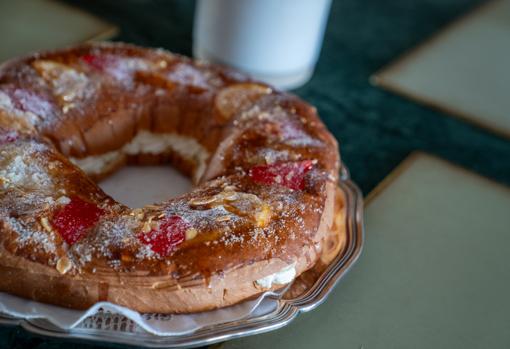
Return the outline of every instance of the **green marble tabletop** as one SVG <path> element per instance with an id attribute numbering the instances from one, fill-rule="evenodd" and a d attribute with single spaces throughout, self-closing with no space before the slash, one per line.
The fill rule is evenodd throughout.
<path id="1" fill-rule="evenodd" d="M 441 157 L 504 184 L 510 185 L 510 141 L 462 121 L 369 85 L 369 76 L 394 59 L 400 54 L 413 47 L 454 19 L 479 4 L 479 0 L 335 0 L 333 4 L 322 51 L 313 80 L 294 92 L 317 107 L 323 120 L 340 142 L 343 159 L 350 169 L 353 178 L 366 195 L 412 151 L 421 150 Z M 194 2 L 189 0 L 68 0 L 67 2 L 89 11 L 119 27 L 121 32 L 116 39 L 141 45 L 162 47 L 186 55 L 191 55 L 191 36 Z M 0 348 L 100 348 L 105 346 L 48 339 L 29 334 L 19 328 L 0 328 Z"/>

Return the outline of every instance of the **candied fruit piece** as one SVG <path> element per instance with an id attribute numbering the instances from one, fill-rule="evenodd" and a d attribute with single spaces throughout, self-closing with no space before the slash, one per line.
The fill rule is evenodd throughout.
<path id="1" fill-rule="evenodd" d="M 313 160 L 303 160 L 305 161 L 276 163 L 268 165 L 261 165 L 252 167 L 249 172 L 249 176 L 255 183 L 270 185 L 280 185 L 295 190 L 303 190 L 305 183 L 305 176 L 313 167 Z"/>
<path id="2" fill-rule="evenodd" d="M 243 83 L 227 87 L 221 90 L 218 94 L 215 102 L 216 106 L 222 117 L 226 120 L 230 119 L 235 113 L 251 105 L 264 95 L 272 92 L 271 88 L 262 85 L 250 83 Z"/>
<path id="3" fill-rule="evenodd" d="M 151 250 L 162 256 L 168 256 L 175 248 L 175 247 L 184 241 L 186 237 L 186 230 L 192 229 L 189 223 L 179 216 L 173 215 L 174 216 L 167 217 L 162 220 L 157 228 L 151 230 L 138 236 L 139 240 L 146 245 L 150 246 Z"/>
<path id="4" fill-rule="evenodd" d="M 86 54 L 82 56 L 81 55 L 81 60 L 91 67 L 101 71 L 103 71 L 112 63 L 110 58 L 109 58 L 105 56 L 101 56 L 90 54 Z"/>
<path id="5" fill-rule="evenodd" d="M 85 236 L 90 228 L 94 226 L 102 215 L 104 211 L 96 205 L 85 201 L 78 197 L 75 196 L 71 198 L 69 203 L 56 211 L 51 220 L 51 224 L 64 240 L 71 245 L 75 243 Z"/>

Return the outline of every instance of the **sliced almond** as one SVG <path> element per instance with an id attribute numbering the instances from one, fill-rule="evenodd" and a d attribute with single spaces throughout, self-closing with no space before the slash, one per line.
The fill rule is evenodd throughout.
<path id="1" fill-rule="evenodd" d="M 270 206 L 265 203 L 263 203 L 261 208 L 256 214 L 255 212 L 255 217 L 256 225 L 260 228 L 266 227 L 269 222 L 270 222 L 271 216 L 271 210 Z"/>
<path id="2" fill-rule="evenodd" d="M 70 68 L 65 65 L 54 61 L 42 60 L 37 60 L 32 63 L 32 65 L 35 69 L 45 80 L 49 81 L 53 81 L 54 79 L 58 79 L 60 75 L 68 69 Z"/>
<path id="3" fill-rule="evenodd" d="M 210 204 L 216 201 L 217 200 L 216 196 L 209 196 L 211 197 L 194 198 L 187 202 L 191 206 L 202 206 Z"/>
<path id="4" fill-rule="evenodd" d="M 68 113 L 69 111 L 70 110 L 74 108 L 75 107 L 75 103 L 67 103 L 63 105 L 62 110 L 64 114 Z"/>
<path id="5" fill-rule="evenodd" d="M 72 264 L 68 257 L 64 256 L 57 261 L 56 267 L 57 271 L 61 274 L 65 274 L 72 269 Z"/>
<path id="6" fill-rule="evenodd" d="M 231 220 L 231 216 L 227 215 L 225 215 L 223 216 L 217 217 L 216 220 L 218 222 L 222 222 L 229 221 Z"/>
<path id="7" fill-rule="evenodd" d="M 186 230 L 185 234 L 185 238 L 186 240 L 190 240 L 196 237 L 198 233 L 198 231 L 194 228 L 190 228 Z"/>
<path id="8" fill-rule="evenodd" d="M 145 221 L 142 226 L 142 229 L 141 229 L 143 233 L 147 233 L 152 230 L 151 222 L 147 221 Z"/>
<path id="9" fill-rule="evenodd" d="M 144 213 L 142 209 L 138 208 L 133 210 L 129 213 L 129 215 L 134 217 L 139 220 L 142 220 L 144 217 Z"/>
<path id="10" fill-rule="evenodd" d="M 233 185 L 228 185 L 230 184 L 225 183 L 223 187 L 223 190 L 229 192 L 235 192 L 237 188 Z"/>
<path id="11" fill-rule="evenodd" d="M 71 201 L 69 197 L 65 196 L 61 196 L 55 201 L 59 204 L 62 205 L 66 205 L 70 203 Z"/>
<path id="12" fill-rule="evenodd" d="M 52 233 L 53 231 L 53 230 L 47 218 L 48 217 L 41 217 L 40 220 L 41 225 L 44 229 L 46 231 L 49 233 Z"/>
<path id="13" fill-rule="evenodd" d="M 161 60 L 158 62 L 158 66 L 161 68 L 166 68 L 168 66 L 167 61 L 163 60 Z"/>
<path id="14" fill-rule="evenodd" d="M 234 191 L 225 191 L 221 193 L 222 199 L 228 201 L 234 201 L 238 199 L 238 194 Z"/>

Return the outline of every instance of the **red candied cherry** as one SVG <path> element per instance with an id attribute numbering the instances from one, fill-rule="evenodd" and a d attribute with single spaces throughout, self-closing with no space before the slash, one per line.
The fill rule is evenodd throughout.
<path id="1" fill-rule="evenodd" d="M 18 139 L 19 136 L 17 132 L 13 130 L 7 130 L 0 128 L 0 145 L 2 145 L 14 142 Z"/>
<path id="2" fill-rule="evenodd" d="M 305 183 L 305 175 L 312 169 L 314 162 L 313 160 L 303 160 L 305 161 L 291 162 L 283 162 L 272 164 L 255 166 L 249 170 L 249 177 L 257 183 L 269 185 L 280 185 L 295 190 L 303 190 Z"/>
<path id="3" fill-rule="evenodd" d="M 82 62 L 83 61 L 90 66 L 98 70 L 103 71 L 111 64 L 111 59 L 105 56 L 101 56 L 90 54 L 86 54 L 82 56 L 81 57 Z"/>
<path id="4" fill-rule="evenodd" d="M 187 230 L 191 229 L 191 225 L 178 215 L 171 215 L 173 216 L 166 217 L 160 222 L 159 227 L 138 235 L 139 240 L 146 245 L 150 246 L 151 250 L 162 256 L 166 256 L 176 249 L 174 248 L 185 240 Z"/>
<path id="5" fill-rule="evenodd" d="M 104 211 L 92 203 L 87 202 L 76 196 L 71 198 L 69 203 L 57 210 L 51 221 L 52 225 L 64 240 L 71 245 L 75 243 L 85 236 L 90 228 L 94 226 L 104 212 Z"/>

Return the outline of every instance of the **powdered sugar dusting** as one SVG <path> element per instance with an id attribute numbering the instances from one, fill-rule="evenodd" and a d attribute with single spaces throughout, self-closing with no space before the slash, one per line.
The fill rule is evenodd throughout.
<path id="1" fill-rule="evenodd" d="M 83 56 L 82 59 L 88 66 L 102 73 L 106 73 L 124 85 L 131 85 L 133 82 L 133 76 L 135 71 L 146 71 L 152 68 L 156 68 L 156 66 L 150 62 L 142 58 L 122 57 L 110 54 L 106 54 L 97 50 L 92 54 Z"/>
<path id="2" fill-rule="evenodd" d="M 0 151 L 3 159 L 0 162 L 0 179 L 2 179 L 4 188 L 9 188 L 16 187 L 21 188 L 44 189 L 51 190 L 52 182 L 51 178 L 47 172 L 47 169 L 40 162 L 37 158 L 38 154 L 44 147 L 35 143 L 26 143 L 20 146 L 10 147 L 15 149 L 15 153 L 9 153 L 5 150 Z"/>
<path id="3" fill-rule="evenodd" d="M 39 117 L 28 109 L 27 107 L 26 111 L 19 108 L 21 107 L 16 107 L 14 102 L 9 95 L 2 91 L 0 91 L 0 111 L 6 112 L 6 115 L 13 115 L 25 121 L 30 125 L 35 125 L 39 121 Z"/>
<path id="4" fill-rule="evenodd" d="M 322 211 L 321 200 L 323 193 L 309 185 L 292 188 L 255 183 L 247 174 L 249 165 L 268 165 L 297 159 L 306 153 L 306 148 L 321 144 L 319 139 L 309 132 L 294 108 L 279 105 L 271 88 L 246 111 L 238 114 L 233 122 L 240 131 L 241 137 L 232 142 L 232 150 L 242 158 L 246 148 L 250 151 L 250 159 L 234 164 L 225 170 L 226 175 L 199 186 L 192 192 L 159 205 L 152 205 L 136 210 L 131 210 L 104 197 L 100 191 L 88 190 L 80 191 L 72 186 L 77 183 L 86 185 L 84 181 L 65 182 L 57 175 L 73 169 L 64 163 L 53 172 L 48 156 L 54 149 L 38 141 L 24 139 L 0 145 L 0 223 L 19 234 L 19 246 L 35 246 L 47 253 L 61 247 L 78 267 L 94 266 L 98 258 L 112 268 L 126 270 L 130 267 L 144 269 L 146 265 L 142 260 L 159 267 L 153 272 L 173 276 L 170 266 L 197 274 L 202 270 L 195 264 L 203 260 L 216 265 L 210 272 L 217 272 L 239 262 L 281 256 L 289 246 L 306 244 L 306 235 L 313 235 L 315 223 L 319 221 Z M 63 120 L 70 109 L 82 111 L 81 107 L 96 106 L 91 100 L 102 91 L 108 94 L 106 87 L 112 87 L 112 96 L 119 96 L 123 93 L 141 94 L 140 90 L 153 91 L 149 81 L 139 84 L 145 74 L 135 74 L 140 71 L 149 71 L 171 82 L 169 90 L 160 96 L 167 96 L 176 85 L 178 93 L 207 94 L 199 97 L 206 101 L 228 85 L 218 70 L 183 59 L 177 61 L 132 57 L 114 54 L 97 46 L 85 60 L 81 55 L 67 65 L 37 58 L 26 65 L 35 69 L 30 71 L 34 91 L 5 85 L 0 86 L 0 112 L 25 120 L 40 131 L 40 120 Z M 106 212 L 82 239 L 70 246 L 64 243 L 53 229 L 51 218 L 60 207 L 69 204 L 74 195 L 99 206 Z M 171 149 L 199 164 L 197 179 L 207 163 L 208 154 L 194 138 L 184 139 L 178 134 L 162 135 L 136 130 L 133 140 L 118 151 L 131 155 L 142 153 L 160 154 Z M 173 215 L 182 218 L 190 228 L 185 230 L 185 238 L 168 257 L 159 255 L 139 239 L 141 233 L 158 229 L 161 223 Z M 235 148 L 245 134 L 243 130 L 250 130 L 261 135 L 257 146 Z M 294 174 L 290 173 L 274 181 L 278 183 L 291 180 Z M 194 260 L 185 257 L 189 250 L 199 256 Z M 114 104 L 104 107 L 110 112 L 117 111 Z M 234 256 L 230 264 L 220 264 L 230 256 Z M 312 177 L 311 182 L 320 184 L 321 177 Z M 55 99 L 60 110 L 54 107 Z M 305 219 L 306 214 L 313 218 Z"/>
<path id="5" fill-rule="evenodd" d="M 123 58 L 121 59 L 117 59 L 116 63 L 109 66 L 107 70 L 109 74 L 110 74 L 118 80 L 127 83 L 132 83 L 133 73 L 136 71 L 148 71 L 151 66 L 149 62 L 143 59 L 137 58 Z"/>
<path id="6" fill-rule="evenodd" d="M 138 246 L 139 244 L 134 233 L 139 229 L 139 223 L 132 217 L 128 215 L 120 215 L 119 217 L 113 218 L 113 217 L 101 219 L 93 231 L 84 239 L 73 245 L 73 250 L 80 265 L 85 265 L 89 262 L 96 256 L 102 256 L 114 261 L 117 257 L 114 252 L 127 247 Z M 150 257 L 150 253 L 147 251 L 143 256 Z"/>
<path id="7" fill-rule="evenodd" d="M 24 247 L 29 245 L 34 247 L 37 252 L 37 248 L 41 248 L 43 253 L 54 253 L 56 250 L 54 235 L 50 234 L 47 232 L 27 227 L 21 222 L 14 218 L 10 217 L 6 217 L 4 221 L 8 227 L 10 229 L 18 234 L 17 242 L 18 242 L 20 247 Z"/>
<path id="8" fill-rule="evenodd" d="M 192 86 L 205 89 L 209 89 L 211 77 L 194 67 L 188 64 L 183 64 L 179 63 L 174 66 L 172 71 L 167 74 L 167 78 L 171 81 L 177 82 L 181 84 Z"/>
<path id="9" fill-rule="evenodd" d="M 20 110 L 29 113 L 30 117 L 35 116 L 35 119 L 51 119 L 55 114 L 53 105 L 45 99 L 38 95 L 32 91 L 25 89 L 16 88 L 13 92 L 12 97 L 15 103 L 13 104 Z"/>

